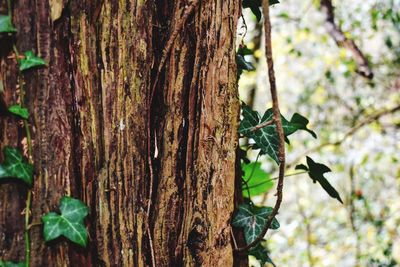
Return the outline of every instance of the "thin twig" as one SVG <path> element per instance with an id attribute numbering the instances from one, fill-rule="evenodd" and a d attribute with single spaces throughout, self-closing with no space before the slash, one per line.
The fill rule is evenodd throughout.
<path id="1" fill-rule="evenodd" d="M 30 229 L 29 225 L 31 213 L 32 195 L 32 189 L 28 188 L 27 195 L 25 205 L 24 231 L 25 253 L 25 267 L 30 267 L 30 254 L 31 250 L 30 241 L 29 231 Z M 31 135 L 29 127 L 29 123 L 27 119 L 23 120 L 24 127 L 26 134 L 28 150 L 28 162 L 33 165 L 33 151 L 32 144 Z M 20 85 L 20 90 L 19 88 L 20 96 L 20 105 L 23 106 L 25 99 L 24 83 L 21 71 L 18 71 L 18 81 Z M 13 50 L 16 56 L 16 60 L 20 58 L 20 54 L 15 44 L 13 46 Z M 12 17 L 11 2 L 12 1 L 8 1 L 8 10 L 10 17 Z"/>
<path id="2" fill-rule="evenodd" d="M 283 196 L 282 192 L 283 188 L 284 177 L 285 167 L 285 146 L 284 133 L 281 120 L 276 84 L 273 59 L 272 54 L 271 26 L 269 11 L 269 0 L 264 0 L 263 3 L 264 24 L 265 32 L 265 43 L 266 57 L 267 61 L 271 95 L 273 104 L 273 119 L 276 125 L 277 132 L 279 139 L 279 149 L 278 153 L 279 157 L 279 176 L 277 188 L 277 197 L 275 205 L 272 212 L 269 217 L 262 231 L 254 241 L 244 247 L 236 249 L 237 252 L 241 252 L 246 251 L 252 247 L 258 244 L 264 237 L 272 223 L 273 220 L 277 214 L 281 205 Z"/>
<path id="3" fill-rule="evenodd" d="M 314 265 L 314 259 L 312 253 L 312 235 L 311 237 L 312 231 L 310 223 L 310 219 L 306 214 L 304 209 L 300 203 L 299 198 L 296 199 L 298 199 L 297 204 L 298 204 L 299 212 L 303 219 L 303 223 L 305 224 L 306 235 L 307 247 L 306 253 L 307 251 L 307 256 L 309 263 L 309 267 L 313 267 Z"/>
<path id="4" fill-rule="evenodd" d="M 151 146 L 151 117 L 153 102 L 153 100 L 158 83 L 159 78 L 162 70 L 169 55 L 171 51 L 176 38 L 183 28 L 187 19 L 192 13 L 198 4 L 199 4 L 200 0 L 195 0 L 188 6 L 187 6 L 182 17 L 177 19 L 172 32 L 163 50 L 162 54 L 155 77 L 154 81 L 151 87 L 150 96 L 147 105 L 148 105 L 147 130 L 147 137 L 148 161 L 150 177 L 150 183 L 148 199 L 147 210 L 147 231 L 149 239 L 152 261 L 153 267 L 156 266 L 154 249 L 152 237 L 150 229 L 150 214 L 151 210 L 154 187 L 154 175 L 152 159 Z"/>
<path id="5" fill-rule="evenodd" d="M 267 121 L 255 126 L 249 130 L 252 132 L 256 131 L 270 125 L 274 123 L 274 122 L 273 118 L 272 120 Z"/>
<path id="6" fill-rule="evenodd" d="M 252 189 L 262 185 L 279 179 L 279 175 L 278 177 L 271 178 L 269 179 L 254 185 L 250 186 L 248 186 L 248 189 Z M 287 175 L 285 175 L 285 178 L 293 176 L 295 176 L 303 174 L 308 173 L 308 171 L 304 171 L 300 172 L 294 173 Z"/>
<path id="7" fill-rule="evenodd" d="M 398 105 L 392 108 L 380 111 L 375 114 L 364 119 L 364 120 L 357 124 L 344 134 L 344 136 L 338 140 L 333 142 L 326 142 L 319 145 L 311 148 L 307 150 L 299 156 L 295 158 L 292 162 L 288 164 L 288 168 L 299 162 L 304 156 L 308 155 L 313 152 L 318 151 L 323 148 L 329 146 L 339 146 L 350 137 L 352 136 L 358 131 L 365 126 L 370 124 L 378 120 L 382 117 L 389 114 L 392 114 L 400 110 L 400 105 Z"/>
<path id="8" fill-rule="evenodd" d="M 372 79 L 374 75 L 371 69 L 367 58 L 362 52 L 352 39 L 347 38 L 341 29 L 335 22 L 334 7 L 331 0 L 320 0 L 320 8 L 322 12 L 326 15 L 325 25 L 327 30 L 330 35 L 335 41 L 339 47 L 345 48 L 351 52 L 355 61 L 357 65 L 357 69 L 356 72 L 365 78 Z"/>

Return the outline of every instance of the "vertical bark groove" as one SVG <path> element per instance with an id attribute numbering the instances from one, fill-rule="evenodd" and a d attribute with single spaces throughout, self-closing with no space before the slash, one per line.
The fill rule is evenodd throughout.
<path id="1" fill-rule="evenodd" d="M 33 227 L 30 232 L 32 242 L 32 266 L 150 266 L 149 240 L 146 231 L 146 212 L 149 189 L 149 172 L 147 160 L 147 105 L 158 62 L 175 19 L 181 17 L 187 1 L 107 0 L 61 1 L 62 10 L 59 17 L 52 8 L 55 2 L 46 0 L 19 0 L 14 3 L 14 24 L 18 27 L 17 44 L 20 51 L 33 50 L 49 63 L 47 68 L 29 71 L 24 75 L 28 106 L 32 114 L 30 122 L 33 134 L 35 172 L 32 223 L 40 222 L 43 213 L 56 209 L 61 196 L 68 195 L 82 199 L 89 207 L 90 211 L 86 223 L 90 235 L 89 248 L 82 249 L 62 239 L 48 244 L 44 244 L 41 227 Z M 239 107 L 236 78 L 235 47 L 236 27 L 240 4 L 239 0 L 202 1 L 178 35 L 162 72 L 152 108 L 152 146 L 158 149 L 158 157 L 154 159 L 155 178 L 154 197 L 151 212 L 151 227 L 157 266 L 232 266 L 233 260 L 230 233 L 230 217 L 234 207 L 235 167 Z M 12 184 L 0 184 L 0 258 L 17 261 L 24 258 L 22 235 L 23 224 L 20 213 L 24 206 L 25 189 Z M 18 100 L 14 89 L 16 85 L 16 62 L 2 56 L 0 64 L 0 80 L 5 81 L 5 102 L 10 105 Z M 21 146 L 23 132 L 17 127 L 16 119 L 1 116 L 0 149 L 7 145 Z"/>

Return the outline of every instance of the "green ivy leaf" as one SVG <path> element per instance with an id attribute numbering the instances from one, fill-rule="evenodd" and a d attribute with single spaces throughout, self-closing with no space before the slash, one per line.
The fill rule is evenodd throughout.
<path id="1" fill-rule="evenodd" d="M 24 108 L 19 105 L 13 105 L 8 108 L 9 112 L 20 117 L 24 119 L 28 119 L 29 117 L 29 113 L 28 109 Z"/>
<path id="2" fill-rule="evenodd" d="M 279 140 L 278 136 L 276 132 L 276 127 L 274 123 L 257 130 L 253 132 L 254 127 L 265 122 L 273 120 L 273 110 L 269 109 L 266 111 L 261 119 L 259 114 L 246 105 L 242 105 L 242 118 L 239 129 L 239 133 L 249 138 L 251 138 L 256 142 L 256 146 L 260 148 L 262 152 L 267 154 L 279 164 L 278 154 L 279 146 Z M 310 133 L 315 137 L 315 133 L 307 128 L 308 120 L 299 114 L 295 113 L 289 123 L 281 114 L 282 125 L 284 132 L 286 141 L 289 142 L 287 137 L 292 134 L 299 130 L 305 130 Z"/>
<path id="3" fill-rule="evenodd" d="M 24 267 L 25 265 L 25 263 L 23 262 L 16 263 L 9 261 L 4 261 L 0 260 L 0 267 Z"/>
<path id="4" fill-rule="evenodd" d="M 243 8 L 250 8 L 253 14 L 256 16 L 257 21 L 258 23 L 261 19 L 262 14 L 261 13 L 260 8 L 262 5 L 262 0 L 243 0 L 242 4 Z M 269 2 L 270 6 L 276 4 L 280 2 L 277 0 L 270 0 Z"/>
<path id="5" fill-rule="evenodd" d="M 261 163 L 257 162 L 253 162 L 249 164 L 242 164 L 242 170 L 244 173 L 243 180 L 247 182 L 248 190 L 245 184 L 243 186 L 243 196 L 248 198 L 251 196 L 256 196 L 262 194 L 266 192 L 273 187 L 273 183 L 270 179 L 270 174 L 266 173 L 265 171 L 261 169 Z M 250 196 L 248 195 L 250 191 Z"/>
<path id="6" fill-rule="evenodd" d="M 240 45 L 240 46 L 237 53 L 244 56 L 249 55 L 253 55 L 254 53 L 254 51 L 250 49 L 245 45 Z"/>
<path id="7" fill-rule="evenodd" d="M 44 66 L 46 65 L 46 63 L 42 58 L 38 57 L 31 51 L 26 51 L 25 53 L 24 51 L 25 58 L 19 60 L 20 68 L 19 66 L 20 71 L 22 71 L 30 69 L 35 67 Z"/>
<path id="8" fill-rule="evenodd" d="M 0 15 L 0 33 L 13 33 L 17 32 L 17 30 L 13 25 L 10 16 L 2 15 Z"/>
<path id="9" fill-rule="evenodd" d="M 311 158 L 307 156 L 307 163 L 308 167 L 302 164 L 298 165 L 297 165 L 295 169 L 307 170 L 310 177 L 313 181 L 315 184 L 318 180 L 319 183 L 322 187 L 331 197 L 336 199 L 343 204 L 343 202 L 339 194 L 334 187 L 332 187 L 328 180 L 324 177 L 324 173 L 331 172 L 331 169 L 328 167 L 326 165 L 314 162 Z"/>
<path id="10" fill-rule="evenodd" d="M 272 213 L 273 209 L 270 207 L 259 207 L 249 204 L 241 204 L 238 209 L 233 219 L 232 224 L 233 226 L 238 227 L 244 228 L 245 238 L 248 245 L 255 240 L 261 233 L 267 221 L 269 215 Z M 270 229 L 278 229 L 280 226 L 278 221 L 274 218 L 270 227 Z"/>
<path id="11" fill-rule="evenodd" d="M 242 108 L 242 118 L 239 129 L 239 133 L 249 138 L 252 138 L 260 148 L 261 148 L 262 152 L 266 153 L 273 159 L 279 164 L 278 154 L 279 144 L 279 139 L 277 134 L 275 130 L 275 125 L 271 125 L 263 128 L 256 131 L 252 131 L 253 128 L 258 125 L 265 121 L 260 119 L 258 112 L 254 111 L 245 104 Z"/>
<path id="12" fill-rule="evenodd" d="M 65 196 L 61 198 L 60 207 L 61 215 L 54 212 L 50 212 L 41 217 L 44 224 L 44 228 L 43 230 L 45 241 L 53 240 L 63 235 L 64 236 L 73 242 L 83 247 L 86 247 L 88 240 L 88 236 L 87 231 L 84 224 L 84 219 L 88 213 L 88 209 L 86 205 L 80 200 Z"/>
<path id="13" fill-rule="evenodd" d="M 247 157 L 247 151 L 242 149 L 243 148 L 239 148 L 238 152 L 238 156 L 243 163 L 248 164 L 251 162 Z"/>
<path id="14" fill-rule="evenodd" d="M 267 262 L 276 267 L 276 266 L 272 260 L 269 256 L 269 250 L 267 249 L 266 242 L 264 239 L 263 242 L 261 242 L 256 246 L 252 248 L 248 251 L 248 254 L 253 256 L 259 261 L 261 266 L 264 266 Z"/>
<path id="15" fill-rule="evenodd" d="M 250 71 L 254 71 L 255 69 L 255 67 L 250 62 L 246 61 L 246 60 L 243 55 L 237 54 L 237 63 L 238 69 L 243 70 Z"/>
<path id="16" fill-rule="evenodd" d="M 308 132 L 315 138 L 317 138 L 317 136 L 315 132 L 307 128 L 308 123 L 309 125 L 309 120 L 301 115 L 297 113 L 295 113 L 292 117 L 289 124 L 286 126 L 285 131 L 285 135 L 289 136 L 290 135 L 294 133 L 298 130 L 304 130 Z"/>
<path id="17" fill-rule="evenodd" d="M 5 147 L 3 151 L 4 158 L 3 164 L 0 165 L 0 178 L 16 178 L 21 180 L 31 186 L 33 181 L 33 165 L 30 164 L 24 161 L 22 154 L 18 150 L 14 148 L 9 147 Z"/>

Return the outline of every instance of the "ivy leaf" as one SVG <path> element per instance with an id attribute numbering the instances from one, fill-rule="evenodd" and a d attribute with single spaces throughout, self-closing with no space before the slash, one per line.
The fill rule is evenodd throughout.
<path id="1" fill-rule="evenodd" d="M 330 172 L 332 172 L 330 168 L 323 164 L 314 162 L 311 158 L 307 156 L 307 163 L 308 167 L 302 164 L 301 165 L 297 165 L 295 169 L 300 169 L 308 171 L 308 173 L 310 177 L 313 181 L 315 184 L 318 180 L 319 183 L 322 187 L 331 197 L 336 199 L 343 204 L 343 202 L 339 194 L 336 190 L 329 182 L 324 176 L 325 173 Z"/>
<path id="2" fill-rule="evenodd" d="M 281 3 L 277 0 L 270 0 L 269 2 L 270 6 L 276 4 Z"/>
<path id="3" fill-rule="evenodd" d="M 243 8 L 250 8 L 250 9 L 256 17 L 258 23 L 261 19 L 262 14 L 261 13 L 260 8 L 262 5 L 262 0 L 243 0 L 242 4 Z M 270 0 L 269 3 L 270 6 L 276 4 L 280 2 L 277 0 Z"/>
<path id="4" fill-rule="evenodd" d="M 246 61 L 246 60 L 243 55 L 239 54 L 237 54 L 237 66 L 239 70 L 254 71 L 255 69 L 255 67 L 250 62 Z"/>
<path id="5" fill-rule="evenodd" d="M 237 69 L 237 77 L 239 81 L 240 77 L 244 70 L 249 71 L 254 71 L 255 69 L 251 62 L 246 61 L 245 56 L 248 55 L 252 55 L 253 53 L 254 52 L 246 47 L 248 46 L 245 46 L 241 45 L 238 50 L 237 53 L 236 57 Z"/>
<path id="6" fill-rule="evenodd" d="M 262 152 L 266 153 L 274 160 L 279 163 L 278 155 L 279 143 L 279 139 L 277 134 L 275 130 L 276 126 L 274 125 L 267 126 L 261 129 L 254 131 L 253 130 L 254 127 L 266 121 L 261 119 L 259 114 L 246 105 L 242 106 L 242 114 L 243 118 L 240 124 L 239 129 L 239 133 L 249 138 L 252 138 L 260 148 L 261 148 Z"/>
<path id="7" fill-rule="evenodd" d="M 243 56 L 249 55 L 253 55 L 254 53 L 254 51 L 250 49 L 245 45 L 240 45 L 240 46 L 237 53 Z"/>
<path id="8" fill-rule="evenodd" d="M 286 118 L 281 115 L 282 126 L 284 131 L 285 137 L 287 137 L 291 135 L 299 130 L 304 130 L 308 132 L 315 138 L 317 138 L 316 133 L 311 130 L 307 128 L 308 123 L 309 123 L 308 119 L 297 113 L 295 113 L 292 117 L 290 122 L 286 120 Z M 273 109 L 271 108 L 264 113 L 260 123 L 262 123 L 268 121 L 273 120 Z M 274 123 L 273 125 L 267 127 L 275 127 Z"/>
<path id="9" fill-rule="evenodd" d="M 80 200 L 65 196 L 61 198 L 60 205 L 61 216 L 54 212 L 50 212 L 41 217 L 44 224 L 44 228 L 43 230 L 45 241 L 54 240 L 62 235 L 64 236 L 73 242 L 83 247 L 86 247 L 88 240 L 88 236 L 87 231 L 84 224 L 84 219 L 88 213 L 88 209 L 86 205 Z"/>
<path id="10" fill-rule="evenodd" d="M 292 117 L 289 124 L 286 127 L 285 131 L 285 135 L 289 136 L 290 135 L 298 130 L 304 130 L 308 132 L 315 138 L 317 138 L 317 136 L 315 132 L 307 128 L 308 123 L 309 125 L 309 120 L 301 115 L 297 113 L 295 113 Z"/>
<path id="11" fill-rule="evenodd" d="M 244 228 L 245 239 L 248 245 L 255 240 L 261 233 L 268 219 L 268 216 L 272 213 L 273 209 L 270 207 L 258 207 L 253 205 L 247 204 L 241 204 L 238 209 L 233 219 L 232 224 L 233 226 L 238 227 Z M 271 224 L 270 229 L 278 229 L 280 226 L 278 221 L 274 218 Z"/>
<path id="12" fill-rule="evenodd" d="M 238 152 L 238 156 L 241 161 L 246 164 L 249 164 L 251 162 L 247 157 L 247 151 L 241 148 L 239 148 Z"/>
<path id="13" fill-rule="evenodd" d="M 254 71 L 255 69 L 251 62 L 246 61 L 244 55 L 238 54 L 236 55 L 237 71 L 237 78 L 239 81 L 241 74 L 242 74 L 244 70 L 249 71 Z"/>
<path id="14" fill-rule="evenodd" d="M 242 191 L 243 191 L 243 196 L 245 197 L 256 196 L 262 194 L 266 192 L 273 187 L 273 183 L 270 179 L 270 174 L 266 173 L 265 171 L 261 169 L 261 163 L 257 162 L 253 162 L 249 164 L 242 164 L 242 170 L 244 173 L 243 180 L 248 183 L 246 187 L 246 183 L 244 183 Z M 247 189 L 248 185 L 248 191 Z M 250 196 L 249 195 L 250 192 Z"/>
<path id="15" fill-rule="evenodd" d="M 21 180 L 31 186 L 33 181 L 33 165 L 30 164 L 24 161 L 22 154 L 18 150 L 14 148 L 9 147 L 5 147 L 3 151 L 4 158 L 3 164 L 0 165 L 0 178 L 16 178 Z"/>
<path id="16" fill-rule="evenodd" d="M 269 109 L 266 111 L 261 119 L 259 114 L 246 105 L 242 105 L 242 119 L 239 128 L 239 133 L 249 138 L 252 138 L 256 143 L 256 147 L 260 148 L 262 152 L 267 154 L 279 164 L 278 154 L 279 146 L 279 139 L 276 130 L 276 125 L 273 123 L 255 131 L 253 131 L 254 127 L 263 123 L 273 120 L 273 110 Z M 281 115 L 282 125 L 284 132 L 286 141 L 289 143 L 288 136 L 294 133 L 298 130 L 305 130 L 310 132 L 314 137 L 315 133 L 307 128 L 308 120 L 299 114 L 294 114 L 290 122 L 288 121 Z"/>
<path id="17" fill-rule="evenodd" d="M 308 172 L 309 170 L 309 169 L 306 165 L 302 164 L 300 164 L 296 166 L 295 169 L 298 170 L 304 170 Z"/>
<path id="18" fill-rule="evenodd" d="M 25 53 L 24 51 L 25 58 L 19 60 L 20 68 L 19 66 L 20 71 L 22 71 L 30 69 L 35 67 L 44 66 L 46 65 L 46 63 L 42 58 L 38 57 L 31 51 L 26 51 Z"/>
<path id="19" fill-rule="evenodd" d="M 267 262 L 276 267 L 276 266 L 272 260 L 269 256 L 270 251 L 267 249 L 265 240 L 262 241 L 264 242 L 261 242 L 254 247 L 249 250 L 248 254 L 253 256 L 259 261 L 261 266 L 264 266 Z"/>
<path id="20" fill-rule="evenodd" d="M 0 15 L 0 33 L 13 33 L 17 32 L 17 30 L 13 25 L 11 21 L 11 20 L 10 16 L 2 15 Z"/>
<path id="21" fill-rule="evenodd" d="M 14 106 L 10 106 L 8 110 L 13 114 L 18 116 L 24 119 L 28 119 L 29 117 L 29 113 L 28 109 L 24 108 L 19 105 L 12 105 Z"/>
<path id="22" fill-rule="evenodd" d="M 4 261 L 0 260 L 0 267 L 24 267 L 25 265 L 25 263 L 23 262 L 16 263 L 9 261 Z"/>

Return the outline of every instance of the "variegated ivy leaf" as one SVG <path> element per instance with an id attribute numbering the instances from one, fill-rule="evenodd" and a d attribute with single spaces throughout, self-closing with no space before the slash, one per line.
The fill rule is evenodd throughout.
<path id="1" fill-rule="evenodd" d="M 279 164 L 278 154 L 279 146 L 279 139 L 276 130 L 275 122 L 257 130 L 253 130 L 256 126 L 264 123 L 273 120 L 273 109 L 268 109 L 261 119 L 259 114 L 246 105 L 242 105 L 242 118 L 239 129 L 239 133 L 254 140 L 256 144 L 263 152 L 267 154 Z M 294 133 L 298 130 L 304 130 L 310 133 L 313 137 L 317 137 L 314 132 L 307 128 L 308 120 L 304 117 L 297 113 L 292 116 L 291 121 L 287 121 L 281 114 L 282 125 L 287 143 L 290 141 L 286 138 L 290 135 Z"/>
<path id="2" fill-rule="evenodd" d="M 44 224 L 43 234 L 44 234 L 45 241 L 53 240 L 61 236 L 64 236 L 73 242 L 83 247 L 86 247 L 88 240 L 88 236 L 87 231 L 84 224 L 84 219 L 88 213 L 88 209 L 86 205 L 80 200 L 64 196 L 66 197 L 61 198 L 60 207 L 61 215 L 54 212 L 50 212 L 41 217 Z"/>
<path id="3" fill-rule="evenodd" d="M 27 51 L 24 53 L 25 57 L 25 58 L 19 60 L 19 67 L 20 71 L 24 71 L 32 68 L 41 66 L 45 66 L 46 64 L 45 60 L 37 56 L 31 51 Z"/>
<path id="4" fill-rule="evenodd" d="M 241 204 L 238 209 L 233 219 L 232 224 L 233 226 L 238 227 L 244 228 L 245 239 L 247 244 L 249 244 L 255 240 L 262 232 L 268 220 L 268 216 L 272 213 L 273 209 L 270 207 L 259 207 L 249 204 Z M 274 218 L 269 228 L 272 229 L 278 229 L 280 226 L 278 221 Z"/>
<path id="5" fill-rule="evenodd" d="M 272 260 L 269 255 L 270 253 L 266 245 L 266 240 L 263 240 L 263 241 L 257 244 L 258 245 L 252 248 L 248 251 L 248 254 L 253 256 L 259 261 L 261 266 L 264 266 L 267 262 L 273 266 L 276 267 L 276 266 Z"/>
<path id="6" fill-rule="evenodd" d="M 12 33 L 17 32 L 17 30 L 13 25 L 10 16 L 4 15 L 0 15 L 0 33 Z"/>
<path id="7" fill-rule="evenodd" d="M 22 155 L 17 149 L 10 147 L 5 147 L 3 151 L 4 156 L 4 160 L 2 164 L 0 164 L 0 178 L 16 178 L 22 180 L 30 186 L 32 185 L 33 177 L 33 165 L 29 164 L 24 160 Z"/>

